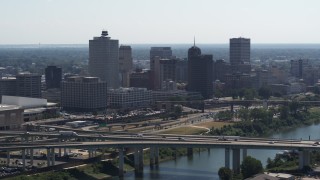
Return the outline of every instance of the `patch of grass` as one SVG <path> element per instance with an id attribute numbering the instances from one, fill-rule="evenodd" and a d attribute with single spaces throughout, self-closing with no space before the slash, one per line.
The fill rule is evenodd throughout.
<path id="1" fill-rule="evenodd" d="M 226 126 L 229 125 L 233 125 L 233 123 L 229 122 L 222 122 L 210 121 L 212 122 L 207 122 L 196 124 L 196 126 L 207 127 L 205 128 L 210 128 L 214 127 L 215 129 L 219 129 L 226 125 Z"/>

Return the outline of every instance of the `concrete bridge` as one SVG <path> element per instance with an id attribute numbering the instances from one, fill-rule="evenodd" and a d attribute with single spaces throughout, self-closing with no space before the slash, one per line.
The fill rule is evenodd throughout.
<path id="1" fill-rule="evenodd" d="M 89 158 L 96 156 L 96 150 L 103 148 L 114 148 L 118 149 L 119 161 L 119 176 L 123 176 L 123 172 L 125 149 L 130 148 L 134 150 L 134 165 L 137 172 L 142 172 L 143 166 L 143 149 L 149 148 L 150 152 L 150 166 L 157 165 L 159 162 L 159 148 L 188 148 L 188 154 L 192 154 L 192 148 L 221 148 L 225 149 L 225 167 L 231 168 L 236 172 L 240 172 L 241 157 L 241 153 L 244 159 L 247 155 L 247 149 L 259 149 L 282 150 L 295 150 L 299 151 L 299 169 L 310 164 L 310 151 L 316 151 L 320 150 L 320 146 L 317 141 L 307 141 L 279 139 L 249 138 L 233 136 L 185 136 L 158 134 L 160 135 L 148 134 L 144 134 L 143 137 L 138 137 L 133 134 L 127 134 L 83 135 L 68 137 L 63 137 L 57 134 L 30 133 L 28 134 L 16 133 L 17 136 L 21 136 L 23 142 L 19 143 L 0 143 L 0 151 L 4 151 L 7 152 L 7 162 L 10 162 L 10 152 L 20 150 L 22 150 L 22 155 L 21 153 L 23 168 L 26 168 L 26 151 L 30 156 L 30 164 L 33 165 L 34 149 L 46 149 L 47 153 L 47 166 L 55 166 L 55 149 L 59 150 L 58 156 L 62 155 L 62 149 L 64 149 L 64 154 L 66 154 L 66 149 L 88 149 L 89 154 Z M 57 138 L 58 143 L 56 142 L 38 142 L 34 140 L 33 136 L 47 136 L 53 138 Z M 69 140 L 67 141 L 60 141 L 64 138 Z M 232 159 L 230 159 L 230 155 L 232 152 Z M 12 131 L 9 135 L 14 135 Z M 84 141 L 85 142 L 77 142 L 79 140 Z M 71 142 L 73 139 L 75 142 Z"/>

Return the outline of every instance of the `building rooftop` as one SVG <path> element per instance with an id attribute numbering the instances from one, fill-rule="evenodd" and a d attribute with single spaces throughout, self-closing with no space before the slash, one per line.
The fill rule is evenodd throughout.
<path id="1" fill-rule="evenodd" d="M 13 105 L 1 104 L 0 105 L 0 111 L 3 111 L 16 109 L 20 109 L 20 106 Z"/>

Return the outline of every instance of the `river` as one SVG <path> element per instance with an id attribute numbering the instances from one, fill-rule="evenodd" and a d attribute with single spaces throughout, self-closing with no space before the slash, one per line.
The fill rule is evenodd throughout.
<path id="1" fill-rule="evenodd" d="M 179 179 L 188 180 L 213 180 L 218 179 L 218 171 L 220 167 L 224 166 L 224 149 L 213 148 L 208 151 L 203 151 L 198 153 L 194 153 L 192 157 L 183 156 L 176 159 L 160 163 L 159 166 L 152 169 L 148 165 L 144 166 L 144 171 L 142 177 L 135 177 L 133 172 L 126 173 L 124 179 L 127 180 L 166 180 L 175 180 Z M 299 139 L 308 140 L 310 135 L 311 140 L 314 139 L 320 139 L 320 124 L 302 127 L 301 127 L 274 134 L 268 137 L 274 138 L 289 139 Z M 268 158 L 274 158 L 276 153 L 280 151 L 276 150 L 248 150 L 248 155 L 260 160 L 263 164 L 265 166 Z M 231 155 L 230 159 L 232 159 L 232 152 Z"/>

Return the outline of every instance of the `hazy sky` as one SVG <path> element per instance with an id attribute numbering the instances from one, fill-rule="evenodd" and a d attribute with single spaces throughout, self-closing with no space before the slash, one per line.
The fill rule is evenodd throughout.
<path id="1" fill-rule="evenodd" d="M 241 36 L 251 38 L 252 43 L 320 43 L 320 0 L 0 0 L 0 44 L 35 44 L 39 43 L 46 44 L 85 44 L 94 36 L 100 36 L 102 28 L 108 30 L 111 37 L 119 40 L 121 44 L 146 43 L 192 43 L 195 35 L 197 43 L 228 43 L 228 38 Z"/>

